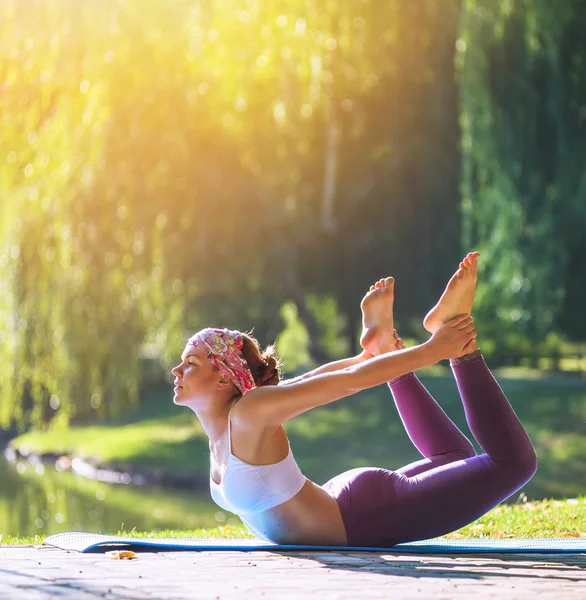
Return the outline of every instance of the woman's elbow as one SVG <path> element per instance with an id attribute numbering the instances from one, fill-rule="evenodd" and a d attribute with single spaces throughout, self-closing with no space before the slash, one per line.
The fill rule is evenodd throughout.
<path id="1" fill-rule="evenodd" d="M 346 375 L 344 383 L 344 387 L 347 393 L 344 395 L 351 395 L 361 391 L 367 387 L 365 384 L 364 378 L 362 374 L 352 366 L 345 369 Z"/>

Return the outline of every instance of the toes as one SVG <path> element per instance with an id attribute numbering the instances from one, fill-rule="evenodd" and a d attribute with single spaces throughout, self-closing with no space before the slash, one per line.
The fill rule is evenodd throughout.
<path id="1" fill-rule="evenodd" d="M 471 252 L 469 253 L 468 253 L 464 260 L 465 264 L 469 267 L 475 267 L 476 265 L 477 260 L 481 253 L 477 252 Z"/>
<path id="2" fill-rule="evenodd" d="M 477 267 L 477 260 L 480 254 L 477 252 L 470 252 L 466 256 L 460 264 L 460 269 L 464 269 L 468 274 L 473 274 L 473 273 Z"/>
<path id="3" fill-rule="evenodd" d="M 394 278 L 392 277 L 386 277 L 388 278 L 378 280 L 376 283 L 370 286 L 370 291 L 376 290 L 386 286 L 387 287 L 391 287 L 394 283 Z"/>

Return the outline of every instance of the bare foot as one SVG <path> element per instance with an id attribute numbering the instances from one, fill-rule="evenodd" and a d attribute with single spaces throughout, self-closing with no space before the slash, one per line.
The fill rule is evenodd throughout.
<path id="1" fill-rule="evenodd" d="M 458 315 L 471 313 L 472 309 L 477 278 L 477 260 L 480 254 L 476 252 L 471 252 L 461 262 L 457 271 L 449 281 L 445 290 L 435 307 L 427 314 L 423 322 L 425 329 L 432 334 L 442 325 Z"/>
<path id="2" fill-rule="evenodd" d="M 363 329 L 360 341 L 362 347 L 375 356 L 396 349 L 396 344 L 393 315 L 394 291 L 394 278 L 390 277 L 380 280 L 370 287 L 370 291 L 366 294 L 361 303 Z"/>
<path id="3" fill-rule="evenodd" d="M 461 357 L 465 355 L 470 354 L 479 350 L 479 347 L 477 343 L 475 338 L 474 338 L 466 345 L 459 357 Z"/>
<path id="4" fill-rule="evenodd" d="M 395 345 L 395 350 L 401 350 L 405 348 L 403 341 L 399 336 L 396 331 L 395 329 L 394 331 Z"/>

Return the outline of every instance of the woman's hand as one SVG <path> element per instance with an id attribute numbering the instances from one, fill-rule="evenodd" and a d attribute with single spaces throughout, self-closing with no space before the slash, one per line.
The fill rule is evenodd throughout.
<path id="1" fill-rule="evenodd" d="M 434 350 L 440 358 L 438 360 L 460 357 L 463 353 L 465 348 L 478 334 L 474 327 L 472 317 L 466 314 L 458 316 L 444 324 L 433 334 L 428 343 Z"/>
<path id="2" fill-rule="evenodd" d="M 363 349 L 363 350 L 359 356 L 359 357 L 361 360 L 362 361 L 368 360 L 374 357 L 374 356 L 372 353 L 365 349 Z"/>

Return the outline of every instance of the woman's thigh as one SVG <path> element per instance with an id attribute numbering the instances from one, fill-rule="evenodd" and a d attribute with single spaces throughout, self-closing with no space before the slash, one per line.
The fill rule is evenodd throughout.
<path id="1" fill-rule="evenodd" d="M 417 475 L 443 465 L 460 460 L 466 459 L 476 455 L 473 450 L 463 449 L 458 449 L 441 454 L 433 455 L 428 458 L 424 458 L 397 469 L 397 473 L 410 477 Z"/>
<path id="2" fill-rule="evenodd" d="M 390 546 L 398 543 L 434 537 L 451 532 L 475 520 L 509 496 L 525 482 L 510 464 L 496 463 L 484 454 L 442 465 L 411 477 L 399 472 L 373 468 L 355 469 L 337 476 L 324 486 L 338 501 L 346 530 L 349 545 L 366 546 Z"/>

